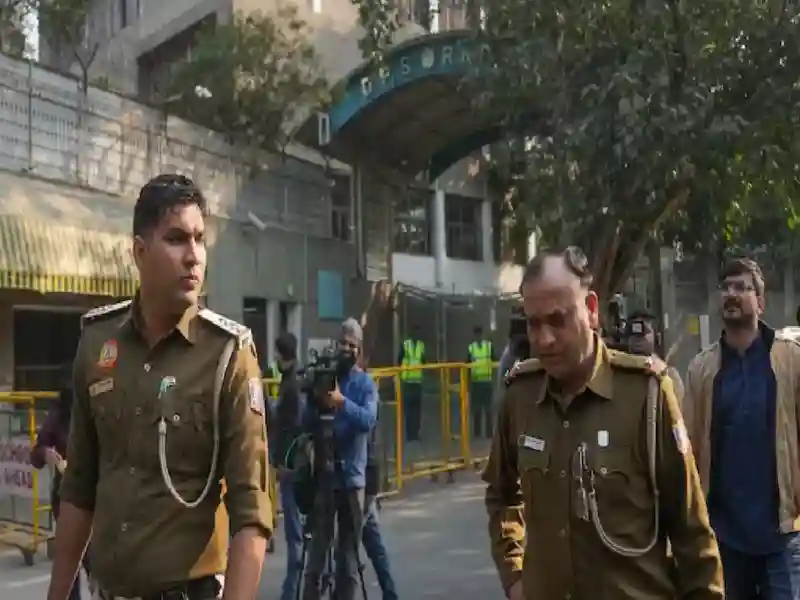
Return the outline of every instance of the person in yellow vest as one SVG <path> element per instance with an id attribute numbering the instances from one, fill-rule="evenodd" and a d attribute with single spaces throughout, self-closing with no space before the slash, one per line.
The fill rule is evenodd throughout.
<path id="1" fill-rule="evenodd" d="M 422 389 L 423 371 L 419 369 L 404 371 L 400 374 L 406 438 L 407 442 L 419 441 L 422 417 Z M 410 367 L 421 365 L 425 363 L 425 344 L 419 338 L 419 327 L 414 327 L 413 335 L 406 339 L 401 346 L 398 361 L 401 366 Z"/>
<path id="2" fill-rule="evenodd" d="M 470 365 L 470 410 L 472 422 L 472 434 L 474 439 L 491 438 L 493 430 L 492 418 L 493 372 L 492 364 L 495 360 L 494 348 L 492 342 L 484 338 L 482 327 L 477 325 L 474 329 L 474 340 L 468 345 L 468 361 Z"/>

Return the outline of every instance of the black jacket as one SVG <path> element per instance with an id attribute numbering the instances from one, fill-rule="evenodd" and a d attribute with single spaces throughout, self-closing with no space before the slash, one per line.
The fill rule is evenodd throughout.
<path id="1" fill-rule="evenodd" d="M 271 453 L 273 465 L 278 466 L 282 465 L 287 451 L 293 440 L 302 433 L 303 406 L 301 388 L 296 369 L 293 368 L 283 374 L 279 387 L 277 403 L 269 424 Z"/>

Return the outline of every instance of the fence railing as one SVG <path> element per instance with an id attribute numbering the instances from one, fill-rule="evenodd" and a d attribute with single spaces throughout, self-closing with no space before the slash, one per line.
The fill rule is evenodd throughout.
<path id="1" fill-rule="evenodd" d="M 26 565 L 32 565 L 39 547 L 51 539 L 54 531 L 50 500 L 53 473 L 48 469 L 38 470 L 31 465 L 30 454 L 35 442 L 38 429 L 57 394 L 52 392 L 0 392 L 0 544 L 20 549 Z"/>
<path id="2" fill-rule="evenodd" d="M 408 481 L 429 477 L 433 479 L 444 473 L 451 482 L 456 472 L 477 467 L 488 455 L 493 428 L 494 410 L 493 395 L 495 362 L 490 376 L 477 381 L 473 374 L 474 364 L 454 362 L 426 364 L 412 367 L 390 367 L 371 369 L 369 373 L 378 387 L 380 402 L 379 428 L 377 450 L 380 459 L 384 495 L 399 492 Z M 277 397 L 277 379 L 264 379 L 270 397 Z M 419 371 L 420 376 L 412 382 L 402 374 Z"/>

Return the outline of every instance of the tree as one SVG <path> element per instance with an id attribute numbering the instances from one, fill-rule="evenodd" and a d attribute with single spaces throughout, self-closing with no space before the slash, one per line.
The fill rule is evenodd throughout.
<path id="1" fill-rule="evenodd" d="M 295 5 L 280 5 L 274 13 L 268 15 L 258 12 L 235 15 L 229 24 L 206 26 L 198 35 L 188 59 L 175 67 L 164 95 L 171 102 L 175 102 L 185 117 L 226 135 L 231 142 L 266 150 L 282 151 L 291 139 L 292 130 L 310 110 L 327 101 L 329 96 L 328 85 L 322 75 L 314 49 L 308 38 L 308 26 L 299 18 Z"/>
<path id="2" fill-rule="evenodd" d="M 713 221 L 724 230 L 747 220 L 755 207 L 772 207 L 772 214 L 797 214 L 796 196 L 800 186 L 795 158 L 799 149 L 796 106 L 800 97 L 800 31 L 796 6 L 779 0 L 707 1 L 578 0 L 569 4 L 539 0 L 485 0 L 483 26 L 473 30 L 474 40 L 489 47 L 492 65 L 476 68 L 465 83 L 480 110 L 489 110 L 511 124 L 534 111 L 539 116 L 534 131 L 515 131 L 515 137 L 526 135 L 523 149 L 516 143 L 513 161 L 496 164 L 497 181 L 518 199 L 516 209 L 539 228 L 546 242 L 578 243 L 587 251 L 596 275 L 596 289 L 603 299 L 621 289 L 646 245 L 671 227 L 671 235 L 684 235 L 681 226 L 699 213 L 708 213 L 705 222 L 694 221 L 696 241 L 717 232 L 698 227 Z M 372 53 L 386 48 L 391 36 L 373 27 L 363 45 Z M 353 0 L 373 18 L 386 12 L 380 0 Z"/>
<path id="3" fill-rule="evenodd" d="M 26 41 L 25 34 L 23 30 L 23 23 L 24 19 L 31 9 L 32 2 L 29 0 L 2 0 L 0 3 L 0 52 L 7 54 L 15 58 L 19 58 L 23 56 L 26 49 Z"/>
<path id="4" fill-rule="evenodd" d="M 41 37 L 46 40 L 49 48 L 54 55 L 68 61 L 67 68 L 77 63 L 81 76 L 81 88 L 85 95 L 90 85 L 89 70 L 97 55 L 100 45 L 88 38 L 87 22 L 93 4 L 92 0 L 38 0 L 36 5 L 38 10 L 40 33 Z"/>

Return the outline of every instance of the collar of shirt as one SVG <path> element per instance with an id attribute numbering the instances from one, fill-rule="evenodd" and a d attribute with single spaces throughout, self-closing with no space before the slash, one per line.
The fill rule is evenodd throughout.
<path id="1" fill-rule="evenodd" d="M 759 321 L 758 326 L 759 330 L 759 334 L 745 352 L 743 356 L 750 357 L 765 351 L 769 354 L 776 332 L 762 321 Z M 721 357 L 723 361 L 734 358 L 739 358 L 740 356 L 737 350 L 732 347 L 727 343 L 724 330 L 720 339 Z"/>
<path id="2" fill-rule="evenodd" d="M 191 344 L 195 343 L 196 335 L 196 327 L 195 318 L 199 311 L 198 305 L 191 305 L 183 314 L 178 321 L 173 331 L 177 331 L 181 337 Z M 119 326 L 122 328 L 127 328 L 141 336 L 143 326 L 140 309 L 140 294 L 138 290 L 131 304 L 128 314 Z"/>
<path id="3" fill-rule="evenodd" d="M 546 386 L 542 386 L 542 393 L 538 400 L 539 404 L 548 396 L 565 405 L 588 389 L 600 397 L 607 399 L 612 399 L 613 381 L 613 375 L 609 357 L 609 352 L 607 347 L 600 337 L 595 334 L 594 339 L 595 350 L 594 355 L 594 364 L 591 377 L 585 386 L 576 393 L 565 397 L 559 390 L 558 382 L 547 375 Z"/>

